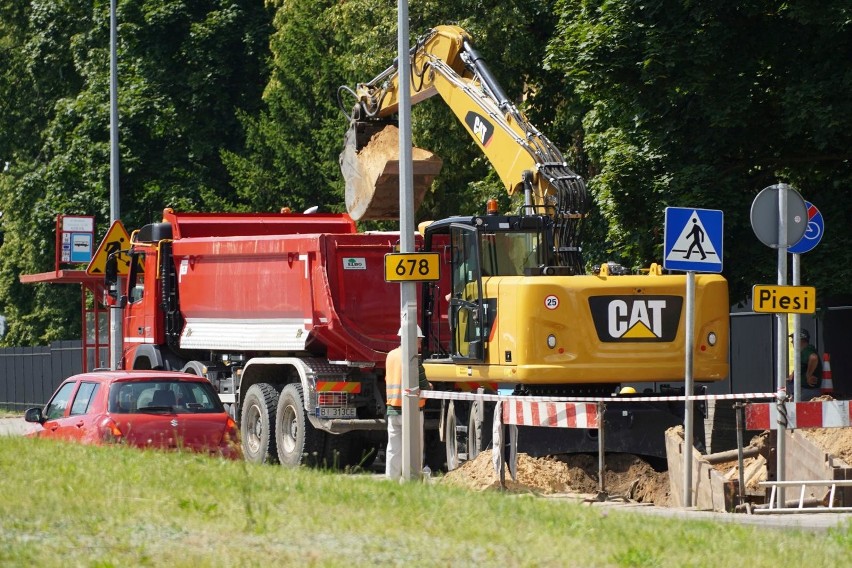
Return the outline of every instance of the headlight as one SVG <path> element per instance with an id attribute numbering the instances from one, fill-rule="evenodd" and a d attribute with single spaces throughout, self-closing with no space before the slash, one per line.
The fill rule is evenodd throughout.
<path id="1" fill-rule="evenodd" d="M 710 332 L 707 337 L 707 341 L 710 346 L 715 346 L 717 339 L 715 332 Z"/>
<path id="2" fill-rule="evenodd" d="M 551 349 L 555 348 L 557 341 L 555 335 L 551 334 L 547 336 L 547 344 L 550 349 Z"/>

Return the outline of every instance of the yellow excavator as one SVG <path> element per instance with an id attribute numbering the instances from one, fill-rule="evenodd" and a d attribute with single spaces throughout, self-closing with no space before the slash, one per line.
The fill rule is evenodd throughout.
<path id="1" fill-rule="evenodd" d="M 423 349 L 424 367 L 435 388 L 449 390 L 484 385 L 517 395 L 558 396 L 612 396 L 626 385 L 648 396 L 682 394 L 685 374 L 686 276 L 663 273 L 658 264 L 638 275 L 613 263 L 604 263 L 586 275 L 581 252 L 580 225 L 589 208 L 585 182 L 568 167 L 558 149 L 527 120 L 494 79 L 465 30 L 454 26 L 438 26 L 417 40 L 411 51 L 411 104 L 440 95 L 489 160 L 510 195 L 522 190 L 524 202 L 516 214 L 502 214 L 490 207 L 484 214 L 449 218 L 431 223 L 423 229 L 423 249 L 442 253 L 444 280 L 423 286 L 421 326 L 426 332 Z M 394 64 L 369 82 L 340 89 L 356 96 L 340 159 L 349 213 L 356 219 L 398 218 L 398 137 L 392 121 L 399 108 L 399 75 Z M 696 275 L 693 377 L 698 382 L 720 381 L 728 375 L 729 304 L 726 280 L 719 275 Z M 606 449 L 664 458 L 664 429 L 683 422 L 683 403 L 641 402 L 608 406 Z M 440 419 L 448 464 L 457 463 L 460 455 L 474 456 L 489 443 L 488 408 L 480 409 L 477 403 L 455 401 L 442 407 Z M 522 437 L 520 450 L 535 456 L 570 451 L 597 451 L 597 439 L 589 432 L 540 428 Z M 440 170 L 440 160 L 424 149 L 414 149 L 415 205 Z M 696 445 L 702 447 L 703 421 L 695 421 Z"/>

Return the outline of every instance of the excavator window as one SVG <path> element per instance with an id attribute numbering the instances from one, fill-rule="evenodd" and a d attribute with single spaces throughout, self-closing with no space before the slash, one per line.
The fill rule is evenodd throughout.
<path id="1" fill-rule="evenodd" d="M 450 349 L 453 359 L 481 360 L 483 356 L 483 329 L 482 274 L 480 266 L 480 254 L 477 231 L 472 227 L 460 225 L 454 226 L 450 230 L 453 255 L 452 295 L 450 299 L 449 320 L 451 331 L 451 342 Z"/>
<path id="2" fill-rule="evenodd" d="M 543 262 L 539 253 L 542 249 L 541 244 L 541 233 L 533 231 L 513 231 L 511 232 L 498 232 L 482 233 L 481 239 L 482 261 L 482 270 L 483 276 L 519 276 L 525 274 L 525 269 L 540 266 Z"/>

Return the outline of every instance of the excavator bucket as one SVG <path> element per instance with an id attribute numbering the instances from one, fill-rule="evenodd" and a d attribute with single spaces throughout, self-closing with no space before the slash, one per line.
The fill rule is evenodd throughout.
<path id="1" fill-rule="evenodd" d="M 345 183 L 345 200 L 348 214 L 355 220 L 399 219 L 399 177 L 400 173 L 399 152 L 399 130 L 393 124 L 353 121 L 344 139 L 344 147 L 339 159 L 341 170 Z M 414 187 L 413 195 L 415 212 L 419 207 L 426 193 L 442 167 L 442 160 L 427 150 L 415 147 L 412 152 Z"/>

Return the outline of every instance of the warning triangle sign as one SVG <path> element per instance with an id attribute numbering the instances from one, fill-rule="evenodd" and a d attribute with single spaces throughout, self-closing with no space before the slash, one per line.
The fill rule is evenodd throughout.
<path id="1" fill-rule="evenodd" d="M 713 246 L 704 226 L 696 211 L 693 211 L 674 244 L 666 257 L 665 261 L 686 261 L 698 263 L 717 264 L 721 261 Z"/>
<path id="2" fill-rule="evenodd" d="M 111 226 L 86 269 L 87 274 L 92 275 L 105 275 L 106 269 L 106 263 L 109 256 L 115 253 L 117 258 L 117 273 L 121 276 L 126 276 L 129 272 L 129 255 L 125 254 L 116 254 L 118 253 L 129 250 L 130 238 L 128 233 L 120 220 L 115 220 Z"/>

